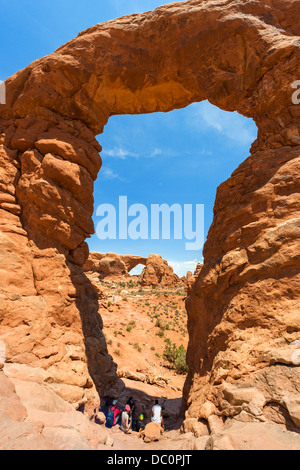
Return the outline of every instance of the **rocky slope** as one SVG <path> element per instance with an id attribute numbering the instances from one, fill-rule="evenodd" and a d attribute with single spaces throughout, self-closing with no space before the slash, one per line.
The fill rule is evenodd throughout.
<path id="1" fill-rule="evenodd" d="M 6 344 L 6 361 L 50 370 L 61 396 L 80 403 L 94 384 L 100 394 L 121 392 L 123 386 L 116 374 L 116 365 L 109 354 L 103 332 L 103 322 L 99 314 L 98 295 L 81 268 L 89 256 L 85 240 L 93 231 L 93 183 L 101 167 L 100 146 L 95 138 L 103 129 L 111 115 L 168 111 L 205 99 L 227 111 L 236 111 L 255 120 L 259 135 L 251 149 L 251 156 L 218 188 L 213 221 L 204 250 L 204 264 L 192 288 L 187 303 L 190 340 L 188 354 L 190 371 L 184 393 L 188 419 L 200 419 L 203 405 L 223 417 L 248 413 L 247 419 L 258 420 L 268 412 L 273 402 L 278 404 L 282 420 L 287 411 L 289 419 L 298 426 L 299 366 L 298 360 L 300 271 L 299 248 L 299 163 L 300 141 L 299 106 L 292 101 L 292 83 L 299 78 L 299 0 L 230 0 L 208 1 L 190 0 L 164 6 L 146 14 L 133 15 L 94 26 L 48 56 L 38 60 L 6 80 L 7 104 L 0 107 L 0 338 Z M 224 382 L 231 383 L 243 397 L 233 404 L 224 390 Z M 259 392 L 260 404 L 246 401 L 244 391 Z"/>
<path id="2" fill-rule="evenodd" d="M 104 428 L 93 423 L 85 416 L 68 403 L 60 398 L 47 383 L 47 375 L 45 370 L 19 364 L 6 364 L 3 370 L 0 370 L 0 394 L 1 398 L 0 415 L 0 450 L 95 450 L 102 445 L 110 445 L 112 441 L 108 431 Z"/>

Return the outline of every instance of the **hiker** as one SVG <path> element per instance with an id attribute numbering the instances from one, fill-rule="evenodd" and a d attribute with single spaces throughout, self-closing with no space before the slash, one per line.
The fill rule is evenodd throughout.
<path id="1" fill-rule="evenodd" d="M 133 397 L 130 397 L 127 402 L 127 406 L 128 404 L 130 408 L 129 420 L 130 422 L 130 428 L 133 429 L 134 415 L 136 407 L 135 401 Z"/>
<path id="2" fill-rule="evenodd" d="M 117 406 L 117 400 L 114 400 L 111 406 L 109 406 L 109 407 L 106 418 L 106 427 L 110 428 L 116 425 L 118 422 L 120 415 L 121 411 Z"/>
<path id="3" fill-rule="evenodd" d="M 152 409 L 152 412 L 151 421 L 159 424 L 163 427 L 164 427 L 164 423 L 162 413 L 162 408 L 159 404 L 158 400 L 155 400 L 155 404 Z"/>
<path id="4" fill-rule="evenodd" d="M 127 404 L 125 407 L 125 409 L 122 414 L 121 419 L 121 430 L 126 434 L 130 434 L 129 420 L 130 406 Z"/>
<path id="5" fill-rule="evenodd" d="M 140 413 L 138 421 L 137 419 L 135 425 L 135 430 L 138 432 L 140 432 L 144 430 L 145 428 L 144 417 L 142 413 L 141 415 Z"/>

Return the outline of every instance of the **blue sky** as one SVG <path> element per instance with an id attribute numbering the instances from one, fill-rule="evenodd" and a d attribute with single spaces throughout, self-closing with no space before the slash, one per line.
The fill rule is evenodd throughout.
<path id="1" fill-rule="evenodd" d="M 237 114 L 222 111 L 206 102 L 192 104 L 187 108 L 170 112 L 136 116 L 113 116 L 98 139 L 102 147 L 103 166 L 95 185 L 95 208 L 104 203 L 113 204 L 118 211 L 118 196 L 128 196 L 128 206 L 138 203 L 142 204 L 150 210 L 151 204 L 193 204 L 204 204 L 205 210 L 204 234 L 205 238 L 212 220 L 213 208 L 217 186 L 228 178 L 237 166 L 248 157 L 251 144 L 256 138 L 257 129 L 253 121 Z M 1 20 L 0 80 L 4 80 L 34 60 L 50 53 L 85 29 L 95 24 L 128 14 L 146 11 L 166 3 L 162 0 L 111 0 L 101 1 L 55 0 L 18 0 L 11 2 L 0 0 L 1 10 Z M 151 240 L 101 240 L 95 235 L 88 241 L 91 251 L 129 253 L 147 256 L 151 253 L 158 253 L 168 260 L 178 274 L 183 275 L 188 270 L 193 271 L 197 262 L 202 260 L 202 250 L 188 251 L 184 248 L 187 240 Z M 95 229 L 101 219 L 94 214 Z"/>

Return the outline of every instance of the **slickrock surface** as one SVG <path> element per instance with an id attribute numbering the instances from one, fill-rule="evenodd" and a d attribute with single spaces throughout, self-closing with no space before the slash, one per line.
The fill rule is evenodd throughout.
<path id="1" fill-rule="evenodd" d="M 22 365 L 6 365 L 0 373 L 0 395 L 1 399 L 0 414 L 0 450 L 95 450 L 100 446 L 110 443 L 109 433 L 105 428 L 90 422 L 88 418 L 58 396 L 47 382 L 45 370 Z"/>
<path id="2" fill-rule="evenodd" d="M 300 78 L 300 17 L 299 0 L 227 0 L 191 1 L 165 5 L 149 13 L 128 16 L 92 27 L 47 57 L 38 60 L 6 80 L 7 104 L 0 107 L 0 338 L 5 342 L 8 361 L 51 370 L 60 395 L 79 403 L 94 383 L 99 393 L 118 391 L 121 386 L 116 374 L 116 367 L 108 353 L 98 309 L 98 296 L 81 268 L 89 256 L 85 240 L 93 231 L 93 184 L 101 167 L 100 146 L 94 137 L 101 133 L 111 115 L 164 112 L 206 99 L 225 110 L 238 112 L 254 119 L 258 127 L 258 137 L 251 149 L 251 154 L 229 179 L 218 188 L 213 221 L 204 250 L 204 264 L 187 300 L 190 340 L 188 358 L 190 369 L 184 395 L 188 409 L 187 418 L 200 417 L 202 405 L 209 400 L 224 417 L 246 412 L 252 420 L 263 414 L 268 403 L 276 402 L 293 417 L 299 395 L 299 363 L 296 351 L 300 328 L 299 306 L 300 280 L 299 268 L 300 166 L 300 107 L 292 102 L 292 83 Z M 233 406 L 223 394 L 223 380 L 239 388 L 256 388 L 264 398 L 249 411 L 248 400 Z M 75 384 L 72 367 L 78 371 Z"/>

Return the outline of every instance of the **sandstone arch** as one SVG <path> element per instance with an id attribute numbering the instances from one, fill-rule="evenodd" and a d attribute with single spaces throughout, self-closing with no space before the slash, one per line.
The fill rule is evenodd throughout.
<path id="1" fill-rule="evenodd" d="M 114 365 L 107 352 L 95 295 L 81 268 L 89 254 L 84 239 L 93 232 L 93 183 L 101 166 L 100 147 L 95 138 L 103 129 L 111 115 L 167 111 L 206 99 L 226 111 L 236 111 L 254 119 L 258 127 L 258 139 L 252 146 L 251 155 L 218 190 L 213 223 L 205 247 L 204 265 L 188 299 L 190 336 L 189 357 L 190 372 L 185 392 L 191 416 L 197 416 L 197 406 L 208 397 L 222 408 L 218 386 L 223 378 L 238 379 L 268 365 L 260 346 L 266 341 L 270 350 L 279 349 L 296 338 L 299 328 L 299 158 L 299 107 L 291 102 L 291 83 L 299 77 L 299 0 L 217 0 L 199 1 L 192 0 L 168 5 L 144 14 L 129 16 L 92 27 L 50 55 L 33 63 L 7 80 L 7 104 L 0 106 L 1 181 L 0 188 L 1 312 L 1 337 L 7 344 L 8 360 L 46 368 L 62 394 L 68 395 L 72 390 L 80 402 L 83 388 L 91 387 L 90 374 L 100 393 L 118 387 Z M 76 376 L 68 372 L 70 364 L 82 372 Z M 290 393 L 295 390 L 294 377 L 289 378 Z M 81 348 L 84 331 L 85 351 Z"/>
<path id="2" fill-rule="evenodd" d="M 104 253 L 90 252 L 89 257 L 83 267 L 84 271 L 90 271 L 97 272 L 104 277 L 108 275 L 123 275 L 128 276 L 131 270 L 140 264 L 146 266 L 147 258 L 136 255 L 121 255 L 114 253 Z"/>

